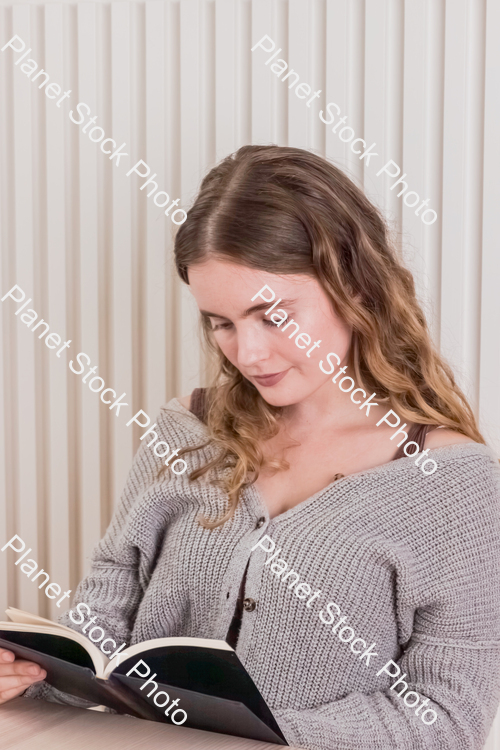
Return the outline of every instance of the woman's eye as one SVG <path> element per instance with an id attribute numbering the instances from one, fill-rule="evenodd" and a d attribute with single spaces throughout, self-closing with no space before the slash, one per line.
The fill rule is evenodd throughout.
<path id="1" fill-rule="evenodd" d="M 211 321 L 211 331 L 223 330 L 227 330 L 232 328 L 233 324 L 229 322 L 223 323 L 215 323 Z M 276 324 L 272 321 L 268 319 L 264 318 L 262 321 L 265 325 L 269 326 L 276 327 Z"/>

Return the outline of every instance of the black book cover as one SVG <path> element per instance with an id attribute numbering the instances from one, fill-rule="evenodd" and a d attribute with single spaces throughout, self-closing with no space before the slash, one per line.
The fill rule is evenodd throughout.
<path id="1" fill-rule="evenodd" d="M 63 636 L 41 633 L 0 630 L 0 646 L 10 650 L 19 658 L 30 660 L 40 665 L 47 673 L 46 681 L 58 690 L 99 705 L 104 705 L 120 713 L 155 721 L 171 723 L 164 711 L 153 704 L 154 694 L 148 699 L 148 693 L 153 690 L 167 692 L 171 699 L 180 698 L 179 706 L 188 714 L 183 726 L 217 732 L 283 745 L 288 745 L 270 710 L 234 651 L 192 646 L 160 646 L 130 657 L 117 666 L 107 680 L 97 677 L 92 659 L 80 644 Z M 135 673 L 126 675 L 142 657 L 150 669 L 149 677 L 141 678 Z M 141 687 L 150 678 L 159 686 L 157 690 L 151 683 L 141 691 Z"/>

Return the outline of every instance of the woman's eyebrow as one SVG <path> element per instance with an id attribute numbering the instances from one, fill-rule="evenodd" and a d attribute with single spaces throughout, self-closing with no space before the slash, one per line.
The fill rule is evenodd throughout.
<path id="1" fill-rule="evenodd" d="M 278 304 L 286 306 L 291 306 L 297 301 L 293 299 L 278 299 L 276 303 L 272 304 L 269 302 L 265 302 L 251 307 L 245 310 L 242 316 L 244 318 L 256 312 L 272 307 L 276 307 Z"/>
<path id="2" fill-rule="evenodd" d="M 201 310 L 200 308 L 200 312 L 202 316 L 203 315 L 207 317 L 214 317 L 228 320 L 223 316 L 217 313 L 214 313 L 209 311 Z"/>
<path id="3" fill-rule="evenodd" d="M 254 313 L 267 309 L 272 306 L 270 302 L 266 302 L 250 307 L 244 311 L 241 317 L 245 318 L 249 316 Z M 204 310 L 200 310 L 201 314 L 208 317 L 214 317 L 229 320 L 225 317 L 220 314 Z M 297 300 L 289 299 L 279 299 L 278 302 L 281 305 L 290 306 L 294 304 Z"/>

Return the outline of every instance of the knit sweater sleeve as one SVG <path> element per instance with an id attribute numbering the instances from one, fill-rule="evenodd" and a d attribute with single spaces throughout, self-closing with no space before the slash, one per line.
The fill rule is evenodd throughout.
<path id="1" fill-rule="evenodd" d="M 157 476 L 163 462 L 142 442 L 136 454 L 117 508 L 108 529 L 92 553 L 89 573 L 78 585 L 72 600 L 72 607 L 63 613 L 59 619 L 60 624 L 82 632 L 69 616 L 81 602 L 92 612 L 85 617 L 96 616 L 96 624 L 105 631 L 106 636 L 114 640 L 118 646 L 125 643 L 128 647 L 137 611 L 148 585 L 162 541 L 168 510 L 160 499 L 162 479 Z M 85 707 L 92 704 L 59 691 L 44 681 L 33 685 L 24 693 L 26 697 Z M 157 422 L 165 427 L 160 415 Z M 83 607 L 82 614 L 88 613 Z M 164 475 L 163 481 L 169 481 Z"/>
<path id="2" fill-rule="evenodd" d="M 368 694 L 352 693 L 337 701 L 307 710 L 279 709 L 272 712 L 290 745 L 317 750 L 482 750 L 500 698 L 500 653 L 498 643 L 493 646 L 461 647 L 417 643 L 413 642 L 397 663 L 409 690 L 416 690 L 422 699 L 431 698 L 422 711 L 432 707 L 439 716 L 434 724 L 427 726 L 394 690 L 387 689 Z M 396 690 L 402 690 L 402 684 Z"/>
<path id="3" fill-rule="evenodd" d="M 400 669 L 394 678 L 385 677 L 384 689 L 367 694 L 352 692 L 336 701 L 305 710 L 282 708 L 272 711 L 289 744 L 312 750 L 482 750 L 500 701 L 500 473 L 498 465 L 476 477 L 477 487 L 457 470 L 455 479 L 457 489 L 448 500 L 439 498 L 439 512 L 427 529 L 421 527 L 414 537 L 420 541 L 415 555 L 419 558 L 418 584 L 413 587 L 413 629 L 400 658 L 394 661 Z M 421 696 L 417 704 L 414 696 L 408 696 L 408 706 L 403 699 L 410 690 Z M 438 718 L 431 724 L 433 714 L 422 715 L 428 708 L 434 710 Z M 418 707 L 426 698 L 430 699 L 416 716 Z M 399 606 L 405 595 L 401 590 L 398 594 Z M 399 676 L 405 681 L 392 689 Z M 465 492 L 459 487 L 460 483 L 468 485 Z M 334 665 L 325 664 L 325 669 L 334 669 Z M 391 674 L 396 674 L 396 668 L 390 665 Z"/>

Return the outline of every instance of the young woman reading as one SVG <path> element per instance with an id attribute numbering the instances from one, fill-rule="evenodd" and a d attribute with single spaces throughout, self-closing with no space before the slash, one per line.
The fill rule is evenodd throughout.
<path id="1" fill-rule="evenodd" d="M 175 240 L 176 268 L 199 306 L 208 343 L 216 354 L 219 368 L 211 387 L 167 403 L 156 420 L 158 434 L 189 463 L 186 473 L 177 477 L 142 443 L 109 530 L 94 552 L 91 572 L 78 588 L 72 606 L 84 600 L 113 639 L 134 643 L 162 636 L 192 636 L 229 640 L 267 702 L 289 743 L 316 750 L 477 750 L 483 746 L 500 700 L 500 466 L 479 432 L 473 414 L 450 369 L 434 349 L 410 274 L 391 247 L 381 214 L 340 170 L 316 155 L 294 148 L 247 146 L 212 169 Z M 0 691 L 5 701 L 45 674 L 28 675 L 29 665 L 4 652 L 0 675 Z M 281 310 L 319 345 L 305 349 L 267 313 L 271 304 L 257 294 L 265 287 L 273 292 Z M 405 436 L 379 419 L 391 409 L 405 422 L 409 440 L 437 464 L 437 470 L 426 476 L 400 442 Z M 306 602 L 268 561 L 271 551 L 318 595 Z M 341 368 L 376 403 L 364 408 L 332 380 Z M 29 689 L 31 695 L 72 702 L 43 682 Z"/>

